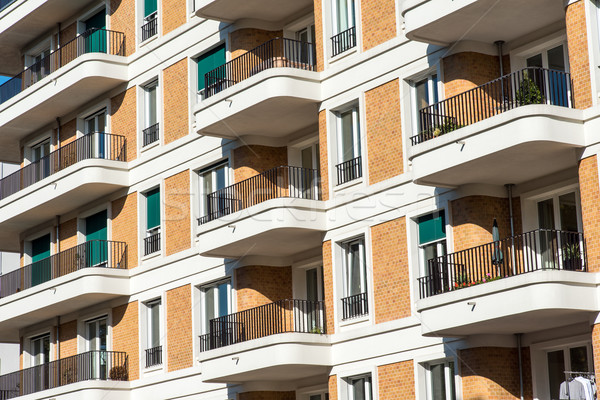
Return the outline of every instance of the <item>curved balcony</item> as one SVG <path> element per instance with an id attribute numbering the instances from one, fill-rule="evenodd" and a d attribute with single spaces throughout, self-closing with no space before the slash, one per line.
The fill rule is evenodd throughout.
<path id="1" fill-rule="evenodd" d="M 576 166 L 575 150 L 585 146 L 585 141 L 581 111 L 572 109 L 572 90 L 570 73 L 539 68 L 527 68 L 507 75 L 465 92 L 431 105 L 419 111 L 419 134 L 411 137 L 410 158 L 413 164 L 414 179 L 417 183 L 443 187 L 454 187 L 469 183 L 502 184 L 524 182 Z"/>
<path id="2" fill-rule="evenodd" d="M 292 300 L 282 300 L 214 319 L 209 322 L 209 333 L 200 336 L 200 357 L 203 371 L 206 375 L 203 380 L 209 382 L 241 382 L 254 380 L 259 376 L 264 380 L 280 380 L 290 376 L 299 379 L 326 373 L 327 368 L 330 364 L 329 345 L 326 335 L 326 326 L 324 301 Z"/>
<path id="3" fill-rule="evenodd" d="M 237 138 L 241 136 L 260 136 L 272 138 L 280 138 L 317 124 L 317 107 L 320 100 L 320 86 L 319 75 L 315 70 L 315 52 L 313 44 L 282 38 L 275 38 L 205 74 L 205 88 L 201 95 L 205 98 L 195 107 L 196 131 L 200 134 L 228 138 Z"/>
<path id="4" fill-rule="evenodd" d="M 596 288 L 598 284 L 596 275 L 584 273 L 587 269 L 585 238 L 582 233 L 541 229 L 428 260 L 427 275 L 418 279 L 420 299 L 417 303 L 417 311 L 421 313 L 423 334 L 430 335 L 457 336 L 479 334 L 499 334 L 520 333 L 553 328 L 587 320 L 594 312 L 598 312 Z"/>
<path id="5" fill-rule="evenodd" d="M 277 0 L 249 0 L 242 2 L 235 0 L 196 0 L 196 15 L 203 18 L 211 19 L 226 22 L 234 22 L 242 19 L 259 20 L 273 23 L 282 22 L 286 22 L 297 16 L 305 15 L 311 12 L 313 8 L 313 2 L 310 0 L 281 1 Z"/>
<path id="6" fill-rule="evenodd" d="M 325 229 L 325 209 L 320 199 L 319 176 L 316 170 L 287 166 L 280 166 L 207 195 L 206 204 L 207 214 L 198 220 L 200 230 L 197 245 L 201 254 L 207 256 L 235 258 L 252 255 L 269 255 L 279 257 L 289 256 L 319 246 L 322 241 L 322 233 Z M 291 244 L 272 247 L 274 242 Z"/>

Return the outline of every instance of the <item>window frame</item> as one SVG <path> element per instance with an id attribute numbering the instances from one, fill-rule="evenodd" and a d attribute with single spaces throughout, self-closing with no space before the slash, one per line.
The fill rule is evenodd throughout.
<path id="1" fill-rule="evenodd" d="M 416 243 L 418 251 L 418 256 L 420 268 L 420 276 L 423 277 L 428 276 L 429 272 L 427 266 L 429 260 L 426 259 L 426 253 L 425 248 L 434 244 L 436 244 L 438 255 L 439 256 L 447 255 L 449 251 L 448 234 L 448 225 L 446 215 L 446 208 L 435 210 L 418 216 L 414 219 L 416 226 Z M 419 219 L 430 215 L 437 215 L 442 217 L 444 232 L 444 237 L 421 243 L 420 238 L 420 226 Z"/>
<path id="2" fill-rule="evenodd" d="M 346 390 L 346 398 L 349 400 L 374 400 L 375 398 L 374 388 L 373 381 L 373 373 L 363 373 L 365 374 L 351 375 L 353 376 L 344 377 L 343 379 Z M 365 397 L 362 399 L 356 397 L 355 390 L 355 382 L 360 380 L 364 380 L 364 389 Z"/>
<path id="3" fill-rule="evenodd" d="M 227 299 L 227 304 L 228 310 L 224 315 L 228 315 L 234 312 L 233 309 L 233 293 L 232 278 L 228 276 L 218 280 L 204 284 L 198 286 L 200 298 L 200 323 L 199 336 L 210 333 L 209 320 L 206 312 L 207 298 L 207 291 L 212 288 L 217 288 L 226 283 Z M 218 296 L 218 292 L 216 296 L 216 302 L 213 298 L 214 310 L 214 315 L 218 316 L 220 314 Z"/>
<path id="4" fill-rule="evenodd" d="M 421 109 L 419 104 L 418 85 L 425 82 L 427 86 L 426 94 L 428 99 L 433 99 L 433 102 L 428 100 L 428 107 L 443 100 L 443 88 L 441 71 L 437 69 L 431 70 L 431 69 L 410 80 L 411 92 L 411 107 L 413 119 L 412 129 L 413 135 L 418 135 L 421 130 L 421 123 L 419 114 Z"/>
<path id="5" fill-rule="evenodd" d="M 361 275 L 360 279 L 361 285 L 364 285 L 364 290 L 360 293 L 367 293 L 368 297 L 368 287 L 366 251 L 366 243 L 364 235 L 340 242 L 342 250 L 343 259 L 342 260 L 343 293 L 343 298 L 351 296 L 350 291 L 351 284 L 350 279 L 350 273 L 352 252 L 350 250 L 350 246 L 357 243 L 359 246 L 359 271 Z"/>
<path id="6" fill-rule="evenodd" d="M 426 400 L 433 400 L 433 387 L 434 383 L 432 371 L 432 367 L 443 365 L 444 379 L 444 384 L 446 396 L 446 400 L 455 400 L 459 399 L 458 388 L 459 388 L 458 381 L 459 375 L 457 369 L 457 363 L 455 359 L 442 359 L 444 360 L 429 361 L 423 364 L 425 370 L 426 392 Z M 452 368 L 449 366 L 452 365 Z"/>
<path id="7" fill-rule="evenodd" d="M 224 188 L 231 185 L 231 178 L 230 180 L 231 169 L 229 159 L 225 158 L 196 171 L 198 188 L 198 203 L 197 203 L 199 219 L 207 215 L 209 207 L 208 208 L 207 195 L 223 188 L 216 189 L 209 193 L 205 193 L 205 175 L 209 173 L 211 174 L 211 185 L 214 185 L 217 181 L 216 172 L 219 168 L 224 167 L 224 171 L 225 183 L 223 187 Z"/>

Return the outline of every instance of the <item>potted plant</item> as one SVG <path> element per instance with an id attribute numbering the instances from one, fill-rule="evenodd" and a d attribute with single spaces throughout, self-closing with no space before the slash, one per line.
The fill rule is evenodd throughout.
<path id="1" fill-rule="evenodd" d="M 583 262 L 581 255 L 580 248 L 578 243 L 568 243 L 563 246 L 562 249 L 563 269 L 572 271 L 577 270 L 581 270 Z"/>
<path id="2" fill-rule="evenodd" d="M 525 74 L 522 80 L 519 85 L 516 95 L 517 104 L 520 106 L 532 104 L 541 104 L 544 102 L 543 99 L 542 94 L 537 84 L 526 74 Z"/>

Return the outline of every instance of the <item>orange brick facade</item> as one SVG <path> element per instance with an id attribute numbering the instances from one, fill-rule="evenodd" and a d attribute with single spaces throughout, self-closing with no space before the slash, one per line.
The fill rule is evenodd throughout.
<path id="1" fill-rule="evenodd" d="M 337 376 L 335 375 L 331 375 L 333 376 L 329 376 L 328 383 L 329 396 L 329 400 L 338 400 L 337 380 Z"/>
<path id="2" fill-rule="evenodd" d="M 127 155 L 127 161 L 132 161 L 136 159 L 137 155 L 137 138 L 136 121 L 137 115 L 136 88 L 132 87 L 126 91 L 119 94 L 111 99 L 111 122 L 110 133 L 116 135 L 124 136 L 126 141 Z"/>
<path id="3" fill-rule="evenodd" d="M 318 122 L 319 120 L 319 138 L 320 168 L 321 186 L 321 190 L 322 200 L 327 201 L 329 198 L 329 165 L 327 131 L 327 112 L 324 110 L 319 113 Z"/>
<path id="4" fill-rule="evenodd" d="M 414 364 L 412 360 L 407 361 L 379 366 L 377 367 L 379 400 L 411 399 L 415 399 L 415 391 Z"/>
<path id="5" fill-rule="evenodd" d="M 138 260 L 138 233 L 137 228 L 138 224 L 137 205 L 137 191 L 119 199 L 112 202 L 112 240 L 126 242 L 128 247 L 127 252 L 127 262 L 128 268 L 133 268 L 137 266 Z"/>
<path id="6" fill-rule="evenodd" d="M 573 3 L 566 8 L 566 29 L 568 45 L 569 63 L 570 71 L 573 84 L 573 94 L 575 107 L 579 109 L 584 109 L 592 106 L 592 96 L 591 75 L 589 58 L 587 28 L 586 19 L 585 1 L 580 0 Z"/>
<path id="7" fill-rule="evenodd" d="M 254 145 L 247 145 L 233 149 L 233 159 L 232 163 L 234 171 L 234 178 L 235 182 L 239 182 L 268 170 L 276 167 L 288 165 L 287 156 L 287 147 L 274 147 Z"/>
<path id="8" fill-rule="evenodd" d="M 192 316 L 191 287 L 189 284 L 167 291 L 166 298 L 166 303 L 167 324 L 166 328 L 167 348 L 167 371 L 174 371 L 186 368 L 191 367 L 193 363 L 193 354 L 191 350 L 193 347 Z"/>
<path id="9" fill-rule="evenodd" d="M 129 380 L 135 380 L 139 378 L 140 359 L 139 348 L 139 316 L 138 301 L 130 303 L 113 308 L 112 312 L 113 336 L 113 351 L 119 351 L 126 352 L 129 360 Z"/>
<path id="10" fill-rule="evenodd" d="M 189 134 L 188 88 L 188 60 L 185 58 L 170 66 L 163 71 L 164 91 L 164 118 L 164 144 L 168 144 Z"/>
<path id="11" fill-rule="evenodd" d="M 327 332 L 329 334 L 335 334 L 334 295 L 333 290 L 334 286 L 332 250 L 332 243 L 330 240 L 324 242 L 322 246 L 323 250 L 322 252 L 323 266 L 323 287 L 324 291 L 323 296 L 324 296 L 326 316 Z"/>
<path id="12" fill-rule="evenodd" d="M 316 63 L 317 71 L 324 71 L 324 39 L 323 18 L 323 10 L 322 6 L 323 4 L 322 0 L 314 0 L 314 10 L 315 32 L 315 43 Z"/>
<path id="13" fill-rule="evenodd" d="M 388 179 L 403 173 L 403 141 L 398 139 L 402 137 L 400 103 L 399 83 L 397 79 L 365 92 L 366 116 L 366 135 L 368 155 L 368 169 L 369 183 L 374 184 Z"/>
<path id="14" fill-rule="evenodd" d="M 191 244 L 191 228 L 190 205 L 190 171 L 186 170 L 165 179 L 165 202 L 164 206 L 165 210 L 165 231 L 166 255 L 170 255 L 190 248 Z"/>
<path id="15" fill-rule="evenodd" d="M 246 266 L 235 270 L 236 285 L 237 293 L 237 310 L 242 311 L 247 309 L 256 307 L 279 300 L 292 298 L 292 278 L 291 267 Z"/>
<path id="16" fill-rule="evenodd" d="M 77 246 L 77 218 L 72 219 L 61 223 L 59 227 L 60 245 L 60 252 L 65 250 Z"/>
<path id="17" fill-rule="evenodd" d="M 75 355 L 77 354 L 77 322 L 78 321 L 74 320 L 69 322 L 60 324 L 59 331 L 60 352 L 57 358 L 63 358 Z"/>
<path id="18" fill-rule="evenodd" d="M 448 98 L 466 91 L 500 77 L 500 69 L 498 56 L 484 54 L 472 52 L 463 52 L 451 55 L 442 59 L 443 70 L 444 96 Z M 505 75 L 510 72 L 510 64 L 508 56 L 503 56 L 503 67 Z"/>
<path id="19" fill-rule="evenodd" d="M 363 50 L 365 51 L 383 43 L 395 37 L 397 33 L 396 30 L 396 0 L 361 0 L 360 5 L 361 9 L 362 29 L 362 36 Z"/>
<path id="20" fill-rule="evenodd" d="M 109 11 L 110 21 L 110 29 L 114 31 L 123 32 L 125 36 L 125 54 L 128 56 L 134 53 L 136 49 L 136 35 L 135 10 L 136 0 L 110 0 L 110 7 Z"/>
<path id="21" fill-rule="evenodd" d="M 61 124 L 59 138 L 61 147 L 66 145 L 72 142 L 76 139 L 77 131 L 76 120 L 74 119 L 67 122 Z"/>
<path id="22" fill-rule="evenodd" d="M 600 324 L 592 325 L 592 333 L 591 337 L 592 345 L 593 361 L 594 371 L 599 371 L 600 365 Z"/>
<path id="23" fill-rule="evenodd" d="M 187 9 L 185 0 L 163 0 L 158 4 L 161 4 L 162 20 L 162 31 L 163 35 L 165 35 L 177 28 L 181 26 L 187 22 L 187 18 L 186 9 Z"/>
<path id="24" fill-rule="evenodd" d="M 231 59 L 238 57 L 272 39 L 278 37 L 283 37 L 283 31 L 272 31 L 250 28 L 245 28 L 234 31 L 229 34 L 229 50 L 231 55 Z"/>
<path id="25" fill-rule="evenodd" d="M 579 179 L 580 189 L 581 209 L 583 228 L 585 235 L 588 265 L 588 269 L 592 272 L 596 272 L 600 271 L 600 189 L 599 185 L 597 156 L 595 155 L 581 160 L 579 164 Z"/>

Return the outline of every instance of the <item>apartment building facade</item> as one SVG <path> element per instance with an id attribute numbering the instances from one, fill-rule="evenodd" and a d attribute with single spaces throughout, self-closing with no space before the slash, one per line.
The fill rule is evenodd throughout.
<path id="1" fill-rule="evenodd" d="M 47 399 L 85 399 L 390 400 L 559 399 L 562 383 L 578 376 L 590 379 L 600 366 L 599 276 L 600 264 L 600 191 L 597 130 L 600 123 L 600 5 L 591 0 L 550 1 L 546 0 L 285 0 L 5 0 L 0 2 L 0 74 L 14 77 L 0 86 L 0 161 L 21 164 L 20 170 L 0 180 L 0 251 L 20 253 L 20 267 L 0 277 L 0 342 L 20 344 L 20 371 L 0 376 L 0 398 Z"/>

